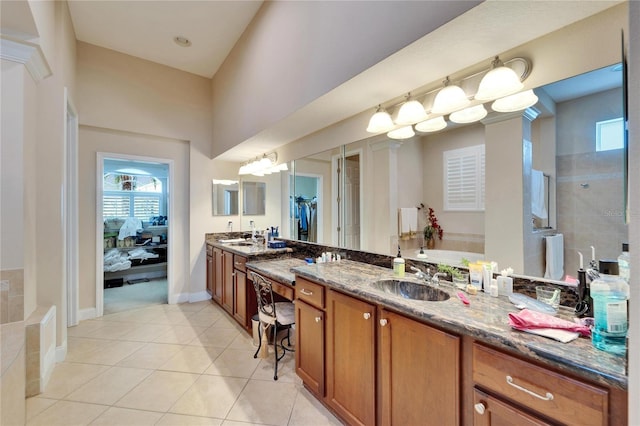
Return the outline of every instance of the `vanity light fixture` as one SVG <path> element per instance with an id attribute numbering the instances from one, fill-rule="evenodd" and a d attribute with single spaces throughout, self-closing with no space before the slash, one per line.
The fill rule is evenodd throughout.
<path id="1" fill-rule="evenodd" d="M 437 114 L 448 114 L 468 106 L 470 102 L 463 89 L 458 86 L 451 83 L 449 77 L 447 76 L 443 83 L 444 87 L 438 92 L 433 103 L 432 113 Z"/>
<path id="2" fill-rule="evenodd" d="M 538 98 L 532 90 L 528 90 L 498 99 L 492 103 L 491 107 L 494 111 L 501 112 L 513 112 L 523 110 L 532 106 L 538 102 Z"/>
<path id="3" fill-rule="evenodd" d="M 462 124 L 472 123 L 480 120 L 484 118 L 488 113 L 482 104 L 480 104 L 475 106 L 451 113 L 449 117 L 449 120 L 455 123 Z"/>
<path id="4" fill-rule="evenodd" d="M 409 92 L 406 97 L 406 100 L 400 107 L 395 123 L 402 126 L 409 125 L 425 120 L 427 116 L 427 114 L 422 103 L 412 98 Z"/>
<path id="5" fill-rule="evenodd" d="M 391 131 L 386 134 L 389 138 L 398 140 L 407 139 L 412 137 L 416 135 L 411 125 L 402 127 L 399 128 Z"/>
<path id="6" fill-rule="evenodd" d="M 514 70 L 504 65 L 497 55 L 492 62 L 492 68 L 482 79 L 479 85 L 478 90 L 474 98 L 481 101 L 488 101 L 503 97 L 520 91 L 524 86 L 520 78 Z"/>
<path id="7" fill-rule="evenodd" d="M 447 123 L 442 116 L 434 118 L 416 124 L 415 128 L 417 131 L 426 133 L 429 132 L 433 132 L 441 130 L 447 127 Z"/>
<path id="8" fill-rule="evenodd" d="M 252 174 L 262 176 L 266 170 L 272 170 L 278 167 L 274 167 L 277 160 L 277 153 L 274 152 L 270 154 L 265 154 L 261 157 L 253 160 L 242 165 L 237 173 L 240 175 Z"/>
<path id="9" fill-rule="evenodd" d="M 387 132 L 393 129 L 395 125 L 389 113 L 379 104 L 376 111 L 370 120 L 366 131 L 372 133 L 378 133 Z"/>

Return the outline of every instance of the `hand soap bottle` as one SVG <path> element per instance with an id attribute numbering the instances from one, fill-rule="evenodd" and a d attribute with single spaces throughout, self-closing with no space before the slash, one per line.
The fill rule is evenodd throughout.
<path id="1" fill-rule="evenodd" d="M 397 256 L 393 261 L 393 266 L 394 276 L 400 278 L 404 277 L 405 273 L 405 261 L 401 256 L 400 246 L 398 244 L 398 251 Z"/>

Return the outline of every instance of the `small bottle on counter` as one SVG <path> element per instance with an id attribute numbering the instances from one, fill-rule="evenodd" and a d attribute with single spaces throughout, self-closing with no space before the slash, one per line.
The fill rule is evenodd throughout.
<path id="1" fill-rule="evenodd" d="M 491 283 L 489 287 L 489 290 L 490 296 L 494 297 L 498 297 L 499 293 L 497 281 L 497 279 L 493 278 L 495 279 L 491 279 Z"/>
<path id="2" fill-rule="evenodd" d="M 404 277 L 405 273 L 405 260 L 401 257 L 400 246 L 398 246 L 398 251 L 397 256 L 393 261 L 393 266 L 394 276 L 399 278 Z"/>

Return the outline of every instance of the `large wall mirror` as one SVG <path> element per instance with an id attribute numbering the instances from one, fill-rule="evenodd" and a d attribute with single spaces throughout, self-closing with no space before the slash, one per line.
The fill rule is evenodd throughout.
<path id="1" fill-rule="evenodd" d="M 623 113 L 622 73 L 618 64 L 535 89 L 540 100 L 534 107 L 537 116 L 531 123 L 531 134 L 525 138 L 530 146 L 531 156 L 522 173 L 522 182 L 527 188 L 525 204 L 538 203 L 539 209 L 522 206 L 520 213 L 524 235 L 522 252 L 527 253 L 534 246 L 538 257 L 523 259 L 526 267 L 515 272 L 537 277 L 544 276 L 545 237 L 555 234 L 564 234 L 564 275 L 576 276 L 578 251 L 589 261 L 592 245 L 596 251 L 596 258 L 617 258 L 623 242 L 627 242 L 628 229 L 624 222 L 624 189 L 622 135 L 618 126 Z M 436 249 L 455 253 L 453 257 L 467 253 L 483 256 L 486 243 L 510 239 L 509 235 L 487 235 L 485 228 L 486 216 L 501 211 L 500 201 L 476 210 L 450 211 L 443 206 L 443 157 L 445 152 L 485 144 L 485 123 L 451 126 L 437 133 L 423 134 L 394 145 L 384 135 L 356 142 L 297 160 L 289 183 L 292 238 L 387 254 L 395 254 L 394 248 L 400 241 L 405 257 L 413 257 L 424 243 L 420 232 L 426 223 L 425 209 L 418 212 L 418 232 L 416 238 L 404 241 L 384 236 L 380 245 L 375 214 L 388 209 L 392 201 L 400 208 L 417 207 L 421 203 L 433 208 L 444 230 L 443 241 L 437 241 Z M 386 159 L 397 156 L 397 167 L 392 179 L 380 184 Z M 542 179 L 539 195 L 533 200 L 530 183 L 532 170 L 539 171 Z M 484 192 L 495 190 L 497 184 L 488 179 L 484 182 Z M 505 165 L 522 160 L 501 155 L 499 161 Z M 503 259 L 495 258 L 501 267 L 511 266 Z M 532 208 L 547 214 L 532 215 Z"/>
<path id="2" fill-rule="evenodd" d="M 266 209 L 266 182 L 242 181 L 243 215 L 253 216 L 256 215 L 265 215 Z"/>

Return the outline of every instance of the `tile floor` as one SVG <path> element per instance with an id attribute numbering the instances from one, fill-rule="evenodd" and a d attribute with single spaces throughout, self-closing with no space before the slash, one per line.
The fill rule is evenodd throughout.
<path id="1" fill-rule="evenodd" d="M 294 356 L 288 353 L 279 365 L 279 380 L 273 381 L 273 357 L 254 360 L 252 338 L 216 305 L 209 301 L 188 304 L 158 305 L 107 315 L 99 319 L 83 321 L 77 326 L 68 329 L 68 352 L 65 362 L 57 364 L 45 392 L 27 400 L 27 425 L 176 425 L 340 425 L 339 421 L 318 402 L 302 385 L 294 370 Z"/>

